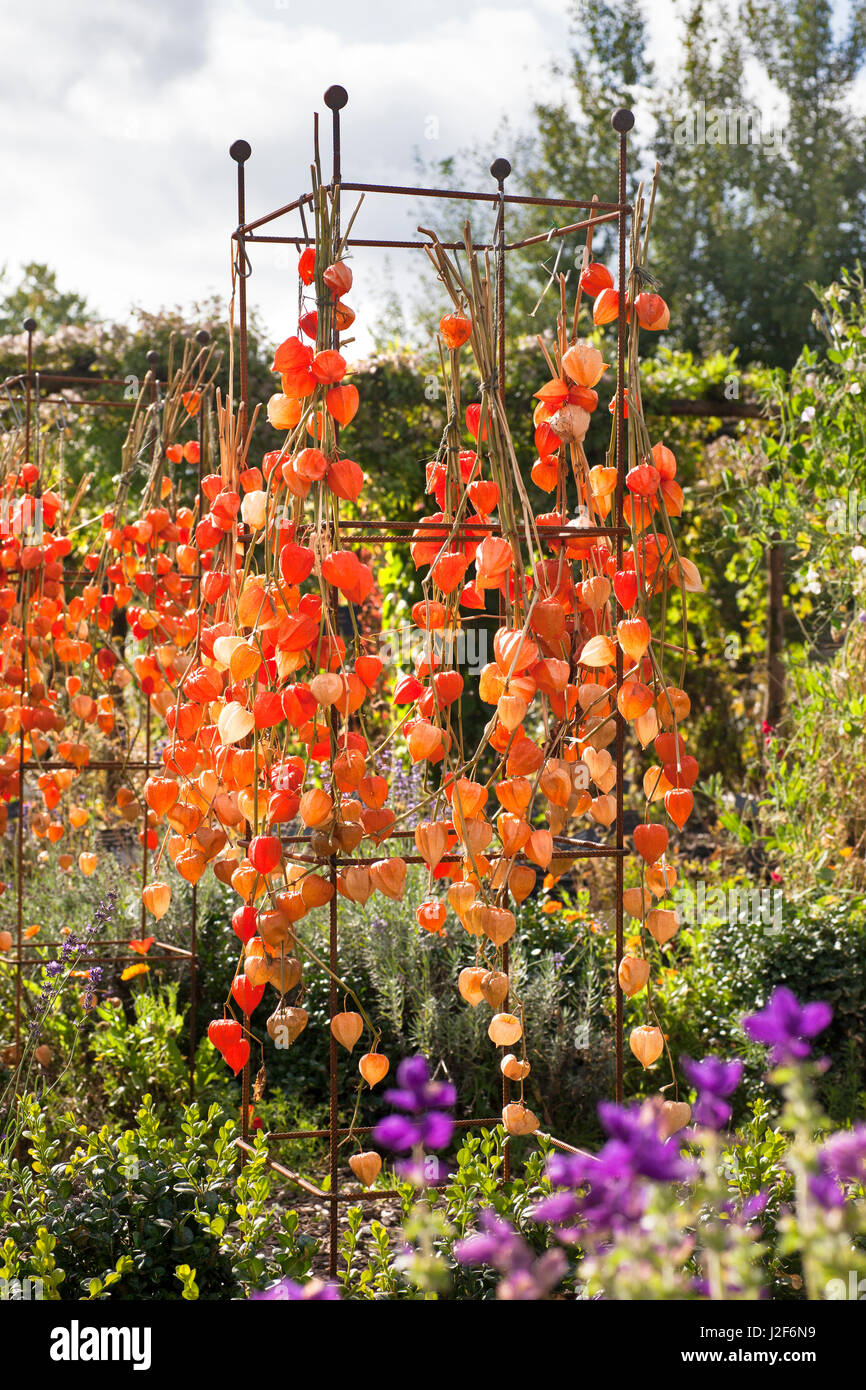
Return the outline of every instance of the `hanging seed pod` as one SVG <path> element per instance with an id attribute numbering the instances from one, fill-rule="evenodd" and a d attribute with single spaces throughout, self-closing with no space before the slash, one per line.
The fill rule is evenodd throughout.
<path id="1" fill-rule="evenodd" d="M 389 898 L 395 900 L 401 899 L 405 891 L 407 868 L 405 861 L 398 857 L 377 861 L 370 866 L 370 880 L 374 889 L 379 891 Z"/>
<path id="2" fill-rule="evenodd" d="M 484 934 L 497 946 L 501 946 L 513 936 L 516 928 L 516 920 L 514 914 L 508 909 L 491 907 L 487 909 L 483 927 Z"/>
<path id="3" fill-rule="evenodd" d="M 330 902 L 334 895 L 334 887 L 332 883 L 315 874 L 308 874 L 301 880 L 300 893 L 307 907 L 311 909 L 322 906 Z"/>
<path id="4" fill-rule="evenodd" d="M 647 915 L 646 924 L 648 930 L 659 945 L 663 945 L 675 935 L 679 926 L 679 915 L 674 909 L 653 908 Z"/>
<path id="5" fill-rule="evenodd" d="M 376 1151 L 367 1151 L 353 1154 L 349 1158 L 348 1163 L 353 1173 L 364 1186 L 368 1188 L 374 1183 L 382 1167 L 382 1158 Z"/>
<path id="6" fill-rule="evenodd" d="M 339 1044 L 351 1053 L 363 1033 L 363 1020 L 360 1014 L 350 1011 L 336 1013 L 331 1020 L 330 1025 L 331 1032 Z"/>
<path id="7" fill-rule="evenodd" d="M 646 985 L 649 978 L 650 970 L 649 962 L 639 956 L 625 955 L 620 962 L 618 973 L 620 988 L 627 997 L 632 997 L 641 991 Z"/>
<path id="8" fill-rule="evenodd" d="M 507 1053 L 500 1062 L 500 1068 L 503 1075 L 510 1080 L 517 1082 L 524 1080 L 530 1073 L 531 1065 L 528 1059 L 523 1060 L 519 1059 L 512 1053 Z"/>
<path id="9" fill-rule="evenodd" d="M 462 997 L 474 1008 L 478 1006 L 484 997 L 482 984 L 488 972 L 479 967 L 465 967 L 458 976 L 458 989 Z"/>
<path id="10" fill-rule="evenodd" d="M 328 858 L 338 853 L 340 848 L 339 841 L 334 832 L 316 828 L 310 833 L 310 846 L 313 853 L 317 858 Z"/>
<path id="11" fill-rule="evenodd" d="M 468 924 L 468 914 L 476 899 L 476 890 L 473 884 L 467 883 L 454 883 L 449 889 L 447 895 L 449 903 L 464 926 L 473 934 L 480 934 L 481 928 L 473 933 Z"/>
<path id="12" fill-rule="evenodd" d="M 167 913 L 171 900 L 171 889 L 169 884 L 161 881 L 153 881 L 142 890 L 142 900 L 147 911 L 157 920 L 161 920 Z"/>
<path id="13" fill-rule="evenodd" d="M 294 937 L 291 931 L 291 925 L 288 915 L 278 907 L 273 909 L 264 909 L 259 912 L 257 918 L 258 929 L 265 944 L 273 949 L 277 949 L 281 946 L 294 944 Z"/>
<path id="14" fill-rule="evenodd" d="M 449 836 L 448 827 L 445 822 L 420 822 L 415 830 L 415 843 L 419 853 L 431 870 L 438 866 L 446 852 Z"/>
<path id="15" fill-rule="evenodd" d="M 651 1066 L 662 1055 L 664 1048 L 664 1039 L 661 1031 L 657 1026 L 643 1025 L 632 1030 L 629 1037 L 629 1045 L 634 1055 L 645 1069 Z"/>
<path id="16" fill-rule="evenodd" d="M 652 905 L 652 896 L 647 888 L 630 888 L 623 892 L 623 905 L 626 912 L 634 918 L 638 919 L 642 918 Z"/>
<path id="17" fill-rule="evenodd" d="M 519 1019 L 515 1015 L 507 1013 L 499 1013 L 494 1015 L 488 1027 L 488 1035 L 493 1043 L 497 1046 L 511 1046 L 522 1038 L 523 1029 Z"/>
<path id="18" fill-rule="evenodd" d="M 664 1136 L 668 1138 L 689 1124 L 691 1117 L 691 1109 L 688 1103 L 676 1101 L 664 1101 L 661 1108 L 661 1128 Z"/>
<path id="19" fill-rule="evenodd" d="M 537 877 L 534 869 L 527 865 L 513 865 L 508 877 L 508 888 L 512 896 L 517 903 L 523 902 L 532 892 L 536 888 Z"/>
<path id="20" fill-rule="evenodd" d="M 660 898 L 672 889 L 677 880 L 677 870 L 671 865 L 656 864 L 649 867 L 645 870 L 645 880 L 646 886 L 653 895 Z"/>
<path id="21" fill-rule="evenodd" d="M 287 1048 L 291 1046 L 306 1027 L 308 1022 L 308 1012 L 299 1006 L 288 1006 L 281 1002 L 275 1011 L 269 1017 L 266 1025 L 269 1035 L 279 1048 Z"/>
<path id="22" fill-rule="evenodd" d="M 272 958 L 263 954 L 255 955 L 246 955 L 243 970 L 244 975 L 254 989 L 264 985 L 269 981 Z M 255 944 L 255 939 L 250 944 Z"/>
<path id="23" fill-rule="evenodd" d="M 509 984 L 508 977 L 505 973 L 498 971 L 489 971 L 484 974 L 481 984 L 482 993 L 487 1003 L 495 1010 L 504 1002 L 508 994 Z"/>
<path id="24" fill-rule="evenodd" d="M 507 1133 L 513 1136 L 523 1136 L 531 1134 L 537 1131 L 540 1123 L 534 1113 L 521 1103 L 510 1103 L 503 1108 L 502 1115 L 502 1121 Z"/>
<path id="25" fill-rule="evenodd" d="M 302 969 L 300 963 L 296 957 L 289 955 L 285 955 L 271 963 L 267 976 L 267 980 L 278 992 L 282 996 L 294 989 L 300 983 L 302 976 Z"/>
<path id="26" fill-rule="evenodd" d="M 389 1061 L 385 1056 L 377 1052 L 371 1052 L 363 1056 L 359 1063 L 359 1072 L 372 1088 L 387 1076 L 389 1069 Z"/>

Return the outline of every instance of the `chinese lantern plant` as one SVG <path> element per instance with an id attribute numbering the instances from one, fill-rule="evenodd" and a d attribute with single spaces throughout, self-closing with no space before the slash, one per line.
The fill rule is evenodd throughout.
<path id="1" fill-rule="evenodd" d="M 640 747 L 656 755 L 643 776 L 644 814 L 632 837 L 641 873 L 640 887 L 625 892 L 624 907 L 638 929 L 633 951 L 625 956 L 619 967 L 620 986 L 629 997 L 645 993 L 646 1023 L 631 1033 L 630 1048 L 643 1067 L 651 1066 L 664 1050 L 664 1038 L 654 1009 L 648 937 L 661 949 L 675 936 L 679 923 L 677 912 L 663 902 L 677 879 L 670 855 L 670 838 L 683 830 L 693 812 L 698 763 L 687 751 L 689 699 L 684 690 L 688 649 L 687 593 L 703 591 L 697 568 L 679 553 L 671 522 L 683 512 L 683 492 L 676 480 L 676 455 L 660 440 L 652 440 L 642 411 L 639 363 L 640 331 L 661 331 L 669 325 L 669 311 L 656 291 L 645 263 L 656 188 L 654 180 L 647 208 L 642 188 L 635 202 L 625 306 L 628 321 L 626 414 L 627 464 L 624 505 L 632 541 L 623 558 L 623 567 L 611 575 L 616 611 L 615 640 L 622 654 L 623 680 L 616 698 L 622 718 L 633 727 Z M 593 320 L 596 325 L 610 324 L 619 315 L 619 291 L 590 266 L 581 283 L 594 298 Z M 614 415 L 606 471 L 610 476 L 616 449 L 616 401 L 610 403 Z M 600 481 L 595 491 L 597 515 L 609 509 L 597 499 L 604 495 Z M 679 607 L 679 628 L 674 630 L 672 618 Z"/>

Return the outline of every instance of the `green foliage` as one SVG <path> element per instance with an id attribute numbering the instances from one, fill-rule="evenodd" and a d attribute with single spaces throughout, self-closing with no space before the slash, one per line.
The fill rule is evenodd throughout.
<path id="1" fill-rule="evenodd" d="M 88 1049 L 106 1094 L 111 1097 L 112 1120 L 122 1123 L 130 1121 L 136 1112 L 143 1094 L 150 1093 L 155 1112 L 163 1119 L 174 1117 L 180 1097 L 189 1087 L 189 1066 L 180 1041 L 186 1046 L 186 1011 L 177 1007 L 178 988 L 176 983 L 168 983 L 155 993 L 143 988 L 132 997 L 132 1019 L 117 1004 L 105 1003 L 96 1006 L 93 1031 L 88 1041 Z M 225 1099 L 228 1088 L 227 1071 L 219 1056 L 207 1040 L 203 1040 L 196 1053 L 196 1097 L 203 1102 L 211 1098 Z"/>
<path id="2" fill-rule="evenodd" d="M 866 1016 L 866 916 L 861 907 L 837 895 L 812 893 L 798 898 L 782 897 L 781 924 L 733 919 L 684 925 L 665 952 L 672 965 L 660 972 L 654 999 L 675 1057 L 744 1054 L 747 1063 L 743 1089 L 739 1094 L 740 1112 L 749 1101 L 766 1097 L 764 1051 L 746 1044 L 740 1020 L 765 1002 L 776 985 L 784 984 L 801 1000 L 826 1000 L 834 1010 L 833 1022 L 821 1039 L 821 1046 L 833 1063 L 821 1084 L 822 1101 L 838 1124 L 861 1111 L 866 1103 L 866 1079 L 864 1023 Z M 643 1021 L 642 1006 L 637 998 L 627 1004 L 626 1028 Z M 723 891 L 756 892 L 755 886 L 739 881 L 722 882 Z M 647 1093 L 658 1087 L 661 1062 L 643 1082 Z"/>
<path id="3" fill-rule="evenodd" d="M 296 1213 L 281 1212 L 274 1204 L 271 1176 L 262 1147 L 239 1173 L 233 1126 L 214 1104 L 204 1113 L 197 1105 L 183 1108 L 178 1134 L 171 1136 L 161 1124 L 151 1098 L 145 1094 L 133 1128 L 113 1133 L 106 1126 L 95 1133 L 69 1116 L 65 1142 L 50 1136 L 37 1101 L 26 1097 L 22 1101 L 29 1162 L 12 1157 L 0 1172 L 0 1278 L 42 1278 L 45 1298 L 212 1299 L 241 1297 L 247 1287 L 280 1276 L 300 1277 L 307 1273 L 314 1243 L 298 1234 Z"/>
<path id="4" fill-rule="evenodd" d="M 24 319 L 34 318 L 43 334 L 73 325 L 80 326 L 94 321 L 94 316 L 83 296 L 73 292 L 62 292 L 58 286 L 56 273 L 43 263 L 29 262 L 21 266 L 20 277 L 17 284 L 10 285 L 7 267 L 0 274 L 0 335 L 22 333 Z"/>

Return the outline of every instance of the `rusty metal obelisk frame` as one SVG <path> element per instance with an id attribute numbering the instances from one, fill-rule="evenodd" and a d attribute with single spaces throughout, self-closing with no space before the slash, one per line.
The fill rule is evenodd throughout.
<path id="1" fill-rule="evenodd" d="M 490 167 L 496 190 L 464 191 L 443 188 L 395 186 L 348 181 L 343 178 L 341 151 L 341 113 L 349 98 L 343 86 L 331 86 L 323 98 L 332 115 L 332 191 L 492 204 L 497 210 L 493 243 L 473 243 L 473 249 L 492 252 L 496 273 L 498 390 L 504 398 L 506 349 L 505 308 L 507 253 L 608 222 L 617 223 L 619 284 L 624 292 L 628 222 L 632 209 L 626 201 L 627 136 L 635 121 L 631 110 L 619 109 L 611 116 L 619 141 L 618 189 L 616 202 L 506 194 L 505 182 L 512 170 L 508 160 L 498 158 Z M 252 152 L 249 143 L 238 139 L 229 151 L 237 165 L 238 223 L 233 235 L 238 284 L 240 382 L 242 403 L 248 409 L 246 280 L 251 271 L 250 248 L 260 244 L 292 245 L 299 250 L 316 242 L 307 229 L 305 209 L 313 205 L 312 190 L 254 220 L 246 221 L 245 166 Z M 330 1270 L 336 1273 L 340 1203 L 380 1200 L 391 1194 L 379 1190 L 345 1193 L 339 1189 L 338 1143 L 347 1134 L 368 1134 L 369 1128 L 339 1126 L 337 1045 L 332 1034 L 329 1052 L 329 1122 L 327 1130 L 271 1132 L 266 1138 L 272 1142 L 314 1137 L 329 1139 L 329 1191 L 323 1191 L 272 1159 L 270 1165 L 294 1184 L 328 1204 L 330 1215 Z M 630 532 L 624 524 L 626 297 L 623 291 L 619 300 L 615 431 L 616 485 L 613 525 L 583 528 L 580 535 L 606 538 L 614 543 L 618 569 L 622 568 L 625 538 Z M 624 720 L 616 711 L 616 844 L 600 845 L 587 841 L 573 841 L 568 851 L 569 859 L 613 858 L 615 862 L 616 970 L 623 955 L 623 879 L 624 875 L 623 782 Z M 509 204 L 591 212 L 589 216 L 546 234 L 514 242 L 505 241 L 506 211 Z M 346 544 L 407 544 L 418 524 L 415 519 L 378 519 L 341 522 L 341 537 Z M 338 1006 L 334 978 L 338 973 L 339 937 L 338 894 L 330 902 L 329 936 L 330 1006 L 332 1017 Z M 623 1099 L 623 994 L 616 981 L 616 1100 Z M 349 235 L 346 248 L 423 249 L 430 243 L 420 240 L 366 239 Z M 335 884 L 339 866 L 373 862 L 367 859 L 334 855 L 322 860 L 311 856 L 304 862 L 319 863 Z M 242 1134 L 238 1142 L 243 1154 L 249 1152 L 249 1109 L 250 1079 L 248 1063 L 243 1082 Z M 263 229 L 296 212 L 301 228 L 291 235 Z M 499 1116 L 461 1120 L 462 1128 L 499 1123 Z M 545 528 L 545 538 L 554 539 L 571 536 L 568 529 Z M 616 683 L 621 684 L 623 675 L 622 650 L 617 648 Z M 510 1100 L 510 1082 L 503 1078 L 503 1100 Z M 443 243 L 445 250 L 464 250 L 463 243 Z M 402 855 L 407 863 L 421 863 L 420 855 Z M 474 531 L 471 523 L 465 523 L 459 539 Z M 499 534 L 497 526 L 485 524 L 485 534 Z M 625 616 L 616 602 L 616 619 Z"/>

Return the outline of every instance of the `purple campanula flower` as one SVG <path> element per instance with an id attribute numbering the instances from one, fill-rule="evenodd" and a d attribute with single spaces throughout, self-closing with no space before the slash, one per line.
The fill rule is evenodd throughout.
<path id="1" fill-rule="evenodd" d="M 709 1056 L 698 1062 L 684 1055 L 681 1060 L 684 1073 L 698 1091 L 698 1099 L 694 1111 L 694 1117 L 697 1123 L 713 1129 L 722 1129 L 731 1119 L 731 1107 L 726 1100 L 737 1088 L 742 1077 L 743 1063 L 737 1059 L 727 1062 L 716 1056 Z"/>
<path id="2" fill-rule="evenodd" d="M 530 1246 L 509 1223 L 488 1207 L 480 1216 L 480 1231 L 457 1243 L 455 1252 L 458 1262 L 468 1266 L 483 1264 L 490 1265 L 503 1275 L 497 1289 L 497 1298 L 506 1301 L 536 1301 L 544 1298 L 562 1279 L 567 1269 L 567 1262 L 562 1250 L 550 1250 L 537 1257 Z"/>
<path id="3" fill-rule="evenodd" d="M 771 1047 L 773 1063 L 777 1064 L 805 1059 L 811 1052 L 811 1039 L 827 1027 L 832 1019 L 831 1005 L 821 1001 L 801 1005 L 792 992 L 781 985 L 775 989 L 765 1009 L 743 1019 L 743 1026 L 748 1036 Z"/>
<path id="4" fill-rule="evenodd" d="M 337 1286 L 314 1279 L 302 1285 L 286 1277 L 265 1289 L 250 1291 L 249 1300 L 260 1301 L 339 1301 L 340 1294 Z"/>
<path id="5" fill-rule="evenodd" d="M 844 1184 L 851 1183 L 866 1184 L 866 1125 L 861 1124 L 848 1131 L 839 1131 L 831 1135 L 818 1152 L 818 1172 L 811 1176 L 809 1185 L 813 1196 L 824 1207 L 842 1207 L 846 1200 Z"/>
<path id="6" fill-rule="evenodd" d="M 685 1180 L 691 1172 L 675 1145 L 660 1136 L 658 1113 L 650 1106 L 623 1107 L 610 1103 L 601 1103 L 598 1110 L 604 1127 L 610 1137 L 598 1154 L 555 1154 L 548 1160 L 546 1172 L 556 1191 L 533 1207 L 530 1213 L 533 1219 L 553 1224 L 560 1240 L 573 1244 L 587 1228 L 600 1234 L 633 1225 L 644 1213 L 648 1196 L 647 1182 L 677 1182 Z"/>
<path id="7" fill-rule="evenodd" d="M 397 1087 L 386 1091 L 384 1097 L 394 1108 L 394 1112 L 380 1120 L 372 1132 L 373 1142 L 398 1153 L 413 1153 L 417 1159 L 417 1150 L 434 1151 L 447 1147 L 453 1134 L 454 1121 L 449 1111 L 456 1101 L 456 1090 L 452 1085 L 431 1080 L 428 1059 L 420 1054 L 402 1060 L 397 1071 Z M 416 1161 L 402 1171 L 413 1181 L 417 1180 L 419 1165 Z"/>

